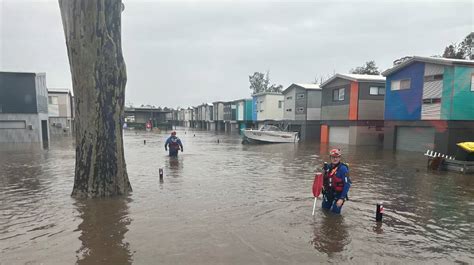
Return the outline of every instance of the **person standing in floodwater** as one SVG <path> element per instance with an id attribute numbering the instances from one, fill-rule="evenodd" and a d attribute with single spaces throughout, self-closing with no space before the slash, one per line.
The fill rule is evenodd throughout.
<path id="1" fill-rule="evenodd" d="M 351 185 L 351 182 L 349 178 L 349 166 L 341 162 L 341 158 L 342 154 L 340 149 L 333 149 L 330 151 L 330 155 L 331 163 L 329 164 L 325 163 L 323 168 L 324 172 L 323 185 L 323 195 L 322 208 L 327 209 L 336 214 L 340 214 L 342 207 L 344 203 L 347 199 L 347 195 Z"/>
<path id="2" fill-rule="evenodd" d="M 176 131 L 172 131 L 171 136 L 166 140 L 165 145 L 165 151 L 167 151 L 169 147 L 169 156 L 172 157 L 176 157 L 178 156 L 178 152 L 180 149 L 182 153 L 183 151 L 183 146 L 181 141 L 176 135 Z"/>

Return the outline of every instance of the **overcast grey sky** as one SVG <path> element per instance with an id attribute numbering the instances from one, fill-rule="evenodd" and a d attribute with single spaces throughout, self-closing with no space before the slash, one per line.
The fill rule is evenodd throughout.
<path id="1" fill-rule="evenodd" d="M 231 100 L 250 97 L 248 77 L 255 71 L 264 72 L 269 70 L 271 82 L 286 87 L 292 83 L 312 83 L 316 77 L 327 76 L 335 72 L 345 73 L 369 60 L 375 60 L 380 69 L 384 70 L 390 67 L 395 59 L 408 55 L 428 56 L 441 54 L 447 44 L 460 41 L 473 30 L 474 1 L 382 1 L 175 1 L 124 0 L 125 8 L 122 19 L 122 31 L 123 51 L 127 67 L 128 81 L 126 91 L 126 102 L 132 102 L 135 106 L 143 104 L 173 107 L 185 107 L 218 100 Z M 0 71 L 46 72 L 48 88 L 72 88 L 60 13 L 57 1 L 37 0 L 0 0 Z"/>

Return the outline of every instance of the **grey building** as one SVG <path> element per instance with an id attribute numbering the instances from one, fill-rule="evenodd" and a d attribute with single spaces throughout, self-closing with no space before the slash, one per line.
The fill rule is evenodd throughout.
<path id="1" fill-rule="evenodd" d="M 228 101 L 230 102 L 224 102 L 224 115 L 225 131 L 228 132 L 233 132 L 238 131 L 237 114 L 237 106 L 236 102 L 232 101 Z"/>
<path id="2" fill-rule="evenodd" d="M 217 101 L 212 103 L 213 105 L 213 121 L 215 125 L 211 127 L 213 127 L 216 131 L 223 131 L 225 130 L 224 115 L 224 102 L 222 101 Z"/>
<path id="3" fill-rule="evenodd" d="M 46 73 L 40 73 L 6 72 L 0 72 L 0 142 L 18 143 L 23 142 L 46 142 L 49 140 L 48 119 L 48 95 L 46 85 Z"/>
<path id="4" fill-rule="evenodd" d="M 282 92 L 284 96 L 284 106 L 283 119 L 288 122 L 290 131 L 299 131 L 301 140 L 318 139 L 319 141 L 320 135 L 321 105 L 321 89 L 318 84 L 296 84 L 292 84 Z"/>
<path id="5" fill-rule="evenodd" d="M 73 98 L 71 92 L 67 89 L 48 89 L 48 105 L 49 123 L 50 135 L 72 135 L 74 125 L 73 123 L 74 119 Z"/>
<path id="6" fill-rule="evenodd" d="M 385 84 L 385 77 L 374 75 L 344 74 L 336 74 L 321 85 L 322 90 L 321 113 L 321 143 L 336 143 L 354 145 L 382 145 L 384 134 L 384 106 Z"/>

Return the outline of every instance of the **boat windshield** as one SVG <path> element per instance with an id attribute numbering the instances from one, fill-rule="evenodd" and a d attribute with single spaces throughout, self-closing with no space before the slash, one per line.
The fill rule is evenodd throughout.
<path id="1" fill-rule="evenodd" d="M 279 127 L 272 125 L 264 125 L 259 129 L 262 131 L 282 131 Z"/>

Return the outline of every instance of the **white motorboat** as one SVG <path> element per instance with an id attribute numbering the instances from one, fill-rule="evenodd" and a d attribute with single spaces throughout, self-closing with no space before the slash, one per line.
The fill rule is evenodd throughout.
<path id="1" fill-rule="evenodd" d="M 263 125 L 257 130 L 250 129 L 246 129 L 242 130 L 243 136 L 243 142 L 251 142 L 272 143 L 295 143 L 299 141 L 298 132 L 289 132 L 281 130 L 279 127 L 272 125 Z"/>

